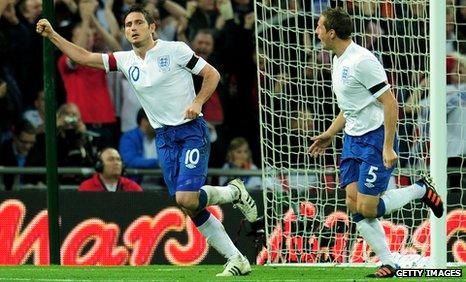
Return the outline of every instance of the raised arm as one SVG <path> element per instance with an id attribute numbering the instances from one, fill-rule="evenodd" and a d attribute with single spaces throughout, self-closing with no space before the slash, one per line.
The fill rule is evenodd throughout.
<path id="1" fill-rule="evenodd" d="M 87 66 L 101 69 L 105 69 L 102 58 L 102 55 L 99 53 L 93 53 L 86 50 L 85 49 L 74 44 L 65 39 L 54 30 L 48 20 L 42 19 L 37 22 L 36 28 L 36 32 L 43 36 L 47 38 L 59 49 L 67 56 L 76 63 Z"/>
<path id="2" fill-rule="evenodd" d="M 112 51 L 119 51 L 123 50 L 119 42 L 99 23 L 98 19 L 94 16 L 91 17 L 93 24 L 97 31 L 102 37 L 104 41 L 108 48 Z"/>
<path id="3" fill-rule="evenodd" d="M 121 34 L 119 25 L 115 16 L 112 10 L 114 0 L 106 0 L 105 3 L 105 17 L 108 24 L 110 33 L 115 39 L 119 41 L 121 38 Z"/>
<path id="4" fill-rule="evenodd" d="M 159 5 L 166 9 L 169 14 L 177 18 L 186 18 L 188 17 L 188 13 L 186 9 L 181 6 L 177 3 L 169 0 L 162 0 Z"/>

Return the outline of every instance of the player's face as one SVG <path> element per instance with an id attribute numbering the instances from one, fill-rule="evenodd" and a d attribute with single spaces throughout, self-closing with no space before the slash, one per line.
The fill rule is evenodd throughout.
<path id="1" fill-rule="evenodd" d="M 103 174 L 106 176 L 120 176 L 122 172 L 122 161 L 120 156 L 117 150 L 113 149 L 107 149 L 102 153 L 101 157 L 104 164 L 104 169 Z"/>
<path id="2" fill-rule="evenodd" d="M 331 49 L 330 42 L 331 39 L 329 33 L 326 28 L 324 24 L 325 22 L 325 17 L 321 15 L 318 21 L 316 29 L 316 33 L 318 36 L 319 40 L 321 40 L 322 48 L 326 50 L 330 50 Z"/>
<path id="3" fill-rule="evenodd" d="M 143 14 L 138 12 L 134 12 L 129 14 L 126 18 L 125 23 L 125 35 L 127 39 L 130 43 L 136 47 L 140 47 L 145 45 L 152 41 L 152 35 L 155 31 L 155 24 L 149 25 L 146 20 Z"/>

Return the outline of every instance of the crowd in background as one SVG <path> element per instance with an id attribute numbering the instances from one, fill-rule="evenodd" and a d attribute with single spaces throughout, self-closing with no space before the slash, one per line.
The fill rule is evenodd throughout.
<path id="1" fill-rule="evenodd" d="M 284 106 L 281 100 L 261 101 L 264 106 L 274 106 L 270 117 L 265 113 L 261 119 L 275 122 L 275 134 L 289 134 L 286 140 L 278 136 L 270 136 L 264 131 L 264 146 L 275 149 L 264 162 L 276 166 L 297 167 L 301 164 L 329 164 L 337 160 L 331 156 L 322 160 L 310 160 L 306 150 L 310 143 L 309 135 L 323 131 L 338 113 L 330 84 L 330 58 L 328 52 L 307 52 L 318 47 L 318 41 L 308 27 L 314 27 L 320 12 L 329 6 L 342 5 L 354 16 L 355 41 L 375 53 L 386 69 L 395 95 L 403 108 L 400 112 L 400 163 L 402 167 L 413 165 L 418 155 L 426 153 L 427 120 L 428 112 L 427 101 L 428 25 L 425 20 L 428 16 L 428 8 L 423 1 L 394 2 L 323 0 L 301 1 L 260 0 L 263 9 L 257 9 L 257 18 L 266 19 L 281 29 L 258 27 L 260 32 L 269 32 L 271 42 L 261 42 L 256 53 L 254 2 L 248 0 L 55 0 L 56 20 L 54 25 L 59 33 L 77 45 L 95 52 L 106 52 L 132 49 L 124 37 L 122 17 L 131 5 L 141 3 L 157 20 L 157 37 L 163 40 L 183 40 L 198 54 L 218 69 L 222 77 L 219 86 L 203 109 L 211 134 L 212 149 L 209 167 L 255 169 L 261 167 L 258 81 L 276 93 L 282 93 L 289 102 Z M 77 65 L 57 50 L 55 57 L 57 68 L 56 76 L 58 165 L 64 167 L 93 167 L 99 158 L 99 152 L 106 147 L 118 148 L 125 168 L 158 168 L 154 134 L 129 84 L 121 73 L 109 73 Z M 2 0 L 0 7 L 0 166 L 45 166 L 44 102 L 42 39 L 35 31 L 35 24 L 42 16 L 42 0 Z M 466 97 L 465 93 L 466 63 L 466 0 L 447 0 L 447 50 L 448 150 L 449 166 L 461 167 L 466 149 Z M 62 175 L 60 182 L 78 185 L 84 178 L 74 175 Z M 20 184 L 44 182 L 43 176 L 20 176 Z M 150 177 L 134 177 L 137 183 L 161 183 L 161 179 Z M 251 187 L 260 187 L 260 179 L 248 178 Z M 275 54 L 266 63 L 260 53 Z M 11 179 L 4 177 L 5 188 L 11 187 Z M 278 9 L 293 17 L 282 17 L 277 14 Z M 202 80 L 195 78 L 195 85 L 198 90 Z M 277 63 L 284 59 L 289 63 L 285 67 Z M 273 73 L 276 77 L 263 76 L 265 72 Z M 291 27 L 298 32 L 282 32 Z M 229 179 L 219 178 L 222 184 Z M 458 178 L 454 185 L 461 187 Z"/>
<path id="2" fill-rule="evenodd" d="M 253 151 L 259 152 L 259 134 L 255 52 L 253 2 L 248 0 L 201 0 L 195 1 L 171 0 L 56 0 L 55 4 L 56 20 L 54 25 L 59 33 L 72 42 L 92 52 L 111 52 L 131 49 L 124 36 L 122 17 L 132 4 L 141 4 L 156 18 L 157 26 L 156 37 L 162 40 L 184 40 L 200 56 L 204 58 L 220 71 L 222 78 L 218 87 L 204 107 L 203 112 L 211 133 L 212 149 L 210 167 L 221 167 L 227 164 L 227 149 L 231 140 L 240 136 L 246 140 Z M 121 73 L 110 73 L 78 65 L 57 51 L 55 57 L 57 68 L 56 80 L 58 165 L 62 167 L 92 167 L 99 158 L 99 152 L 106 147 L 119 148 L 125 168 L 158 168 L 158 159 L 155 148 L 154 134 L 129 84 Z M 35 31 L 35 24 L 42 16 L 42 0 L 7 0 L 0 3 L 0 141 L 2 145 L 0 153 L 0 166 L 45 166 L 44 102 L 42 39 Z M 83 179 L 79 176 L 65 176 L 60 177 L 61 184 L 79 184 Z M 41 176 L 20 177 L 20 184 L 34 184 L 45 180 Z M 135 177 L 140 184 L 152 180 L 147 178 Z M 195 86 L 198 90 L 202 80 L 195 78 Z M 256 164 L 260 162 L 260 154 L 254 155 Z M 5 188 L 12 189 L 9 181 Z M 153 179 L 157 184 L 161 179 Z"/>

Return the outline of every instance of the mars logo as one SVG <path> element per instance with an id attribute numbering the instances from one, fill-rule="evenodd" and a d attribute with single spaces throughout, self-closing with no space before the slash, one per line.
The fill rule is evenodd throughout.
<path id="1" fill-rule="evenodd" d="M 208 251 L 207 242 L 191 220 L 179 209 L 172 206 L 161 211 L 154 216 L 141 216 L 135 220 L 123 232 L 117 224 L 103 221 L 97 218 L 88 219 L 75 226 L 65 239 L 61 248 L 61 264 L 66 265 L 147 265 L 151 262 L 154 252 L 168 232 L 173 231 L 181 232 L 185 230 L 187 237 L 187 242 L 182 244 L 175 238 L 170 238 L 165 241 L 164 248 L 165 257 L 170 263 L 178 265 L 188 265 L 197 264 L 203 260 Z M 35 265 L 49 265 L 49 253 L 47 212 L 44 210 L 38 213 L 22 231 L 26 209 L 22 202 L 15 200 L 6 200 L 0 206 L 0 265 L 14 265 L 23 264 L 33 255 Z M 209 207 L 209 211 L 222 222 L 224 213 L 218 206 Z M 119 245 L 119 237 L 122 236 L 123 244 Z"/>

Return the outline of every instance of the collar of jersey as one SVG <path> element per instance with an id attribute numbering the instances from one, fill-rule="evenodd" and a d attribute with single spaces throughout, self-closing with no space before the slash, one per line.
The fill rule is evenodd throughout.
<path id="1" fill-rule="evenodd" d="M 340 57 L 337 58 L 340 60 L 344 58 L 349 54 L 350 50 L 351 49 L 352 49 L 355 43 L 353 40 L 347 47 Z"/>
<path id="2" fill-rule="evenodd" d="M 159 47 L 160 49 L 160 45 L 163 40 L 159 39 L 156 39 L 155 42 L 156 42 L 155 46 L 150 49 L 146 52 L 146 55 L 144 59 L 143 59 L 139 56 L 138 56 L 134 50 L 133 51 L 134 55 L 141 60 L 142 60 L 144 61 L 148 54 L 149 54 L 156 51 Z"/>

